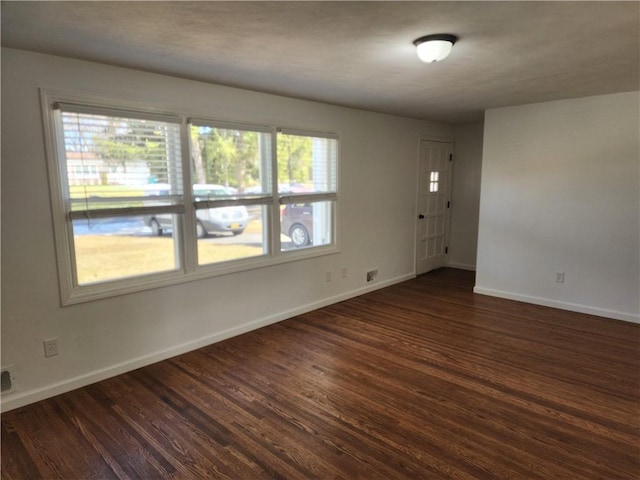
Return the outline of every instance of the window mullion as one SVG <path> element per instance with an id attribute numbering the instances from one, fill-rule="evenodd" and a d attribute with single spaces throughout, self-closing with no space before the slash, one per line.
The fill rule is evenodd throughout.
<path id="1" fill-rule="evenodd" d="M 225 207 L 228 206 L 238 206 L 269 205 L 272 201 L 272 197 L 262 196 L 264 197 L 246 198 L 223 198 L 219 199 L 197 200 L 193 202 L 196 209 Z"/>
<path id="2" fill-rule="evenodd" d="M 269 230 L 271 237 L 271 256 L 279 256 L 281 253 L 281 239 L 280 216 L 279 194 L 278 177 L 278 165 L 277 142 L 277 133 L 275 129 L 272 131 L 271 152 L 271 166 L 272 194 L 273 200 L 269 210 L 268 220 L 269 222 Z"/>
<path id="3" fill-rule="evenodd" d="M 191 171 L 191 156 L 192 154 L 190 124 L 185 117 L 181 124 L 181 135 L 183 182 L 183 187 L 185 207 L 185 213 L 182 219 L 182 237 L 180 242 L 184 264 L 184 268 L 186 272 L 194 272 L 197 268 L 198 261 L 197 254 L 196 221 L 195 207 L 193 201 L 193 175 Z"/>
<path id="4" fill-rule="evenodd" d="M 167 213 L 175 213 L 180 214 L 184 213 L 185 209 L 183 205 L 177 205 L 154 206 L 138 207 L 116 208 L 93 209 L 73 210 L 68 213 L 69 220 L 121 217 L 140 216 Z"/>
<path id="5" fill-rule="evenodd" d="M 329 193 L 320 193 L 298 194 L 292 194 L 280 195 L 279 200 L 279 204 L 284 205 L 298 203 L 307 203 L 325 201 L 337 201 L 337 194 L 333 192 Z"/>

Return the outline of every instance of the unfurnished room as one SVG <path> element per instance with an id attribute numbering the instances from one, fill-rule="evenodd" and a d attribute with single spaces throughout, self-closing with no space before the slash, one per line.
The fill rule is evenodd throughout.
<path id="1" fill-rule="evenodd" d="M 166 1 L 1 1 L 1 479 L 546 479 L 640 479 L 640 2 Z"/>

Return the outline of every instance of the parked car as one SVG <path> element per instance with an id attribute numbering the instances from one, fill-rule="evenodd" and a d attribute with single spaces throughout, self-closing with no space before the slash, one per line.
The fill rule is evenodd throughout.
<path id="1" fill-rule="evenodd" d="M 246 206 L 229 206 L 196 210 L 196 228 L 198 238 L 203 238 L 210 234 L 229 233 L 239 235 L 243 233 L 249 220 L 248 212 Z M 214 184 L 195 184 L 193 193 L 195 201 L 227 196 L 233 193 L 223 186 Z M 153 234 L 159 236 L 173 230 L 173 214 L 157 214 L 145 217 L 145 224 L 151 228 Z M 171 187 L 167 184 L 151 184 L 145 193 L 150 196 L 168 195 Z"/>
<path id="2" fill-rule="evenodd" d="M 313 237 L 313 207 L 308 203 L 303 204 L 286 204 L 281 213 L 281 229 L 282 233 L 290 237 L 295 247 L 303 247 L 311 244 L 311 240 Z"/>

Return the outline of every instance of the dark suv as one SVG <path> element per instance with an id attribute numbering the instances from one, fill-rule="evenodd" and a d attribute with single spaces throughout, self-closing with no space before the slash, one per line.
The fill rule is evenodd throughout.
<path id="1" fill-rule="evenodd" d="M 289 204 L 285 206 L 281 213 L 281 229 L 282 233 L 290 237 L 295 247 L 303 247 L 311 244 L 311 240 L 313 236 L 313 207 L 308 203 L 304 204 Z"/>

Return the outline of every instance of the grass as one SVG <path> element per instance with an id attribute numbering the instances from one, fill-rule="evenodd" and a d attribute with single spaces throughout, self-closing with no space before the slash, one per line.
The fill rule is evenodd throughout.
<path id="1" fill-rule="evenodd" d="M 77 200 L 82 199 L 83 203 L 72 203 L 72 210 L 81 210 L 85 209 L 84 199 L 88 198 L 88 203 L 95 207 L 96 205 L 92 203 L 92 197 L 114 198 L 123 197 L 140 197 L 140 201 L 130 201 L 125 204 L 129 207 L 136 207 L 144 205 L 144 192 L 141 188 L 121 185 L 91 185 L 81 186 L 69 186 L 71 199 Z M 100 203 L 100 208 L 113 208 L 123 206 L 123 203 L 113 202 Z"/>
<path id="2" fill-rule="evenodd" d="M 234 245 L 223 245 L 207 242 L 200 241 L 198 244 L 198 260 L 201 265 L 249 257 L 262 255 L 263 251 L 262 247 L 238 244 Z"/>
<path id="3" fill-rule="evenodd" d="M 170 270 L 175 269 L 174 256 L 174 245 L 171 238 L 113 236 L 97 235 L 87 235 L 75 237 L 76 262 L 79 284 L 85 284 Z"/>
<path id="4" fill-rule="evenodd" d="M 99 235 L 84 235 L 75 237 L 76 260 L 79 284 L 86 284 L 172 270 L 176 268 L 174 240 L 170 237 L 146 237 Z M 223 245 L 210 242 L 199 242 L 198 247 L 199 264 L 204 264 L 220 262 L 261 255 L 263 249 L 258 246 L 235 244 Z"/>

